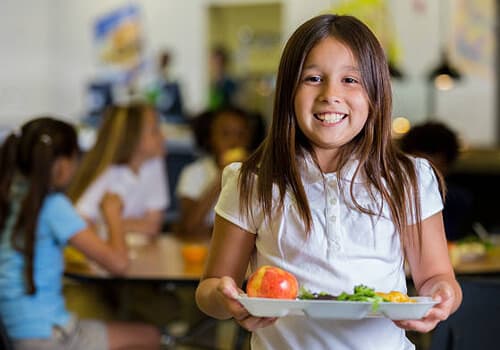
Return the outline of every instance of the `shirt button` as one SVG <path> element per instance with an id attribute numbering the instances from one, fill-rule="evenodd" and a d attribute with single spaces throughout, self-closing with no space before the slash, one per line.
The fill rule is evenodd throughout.
<path id="1" fill-rule="evenodd" d="M 335 197 L 331 197 L 329 201 L 329 202 L 331 205 L 335 205 L 337 202 L 336 198 Z"/>
<path id="2" fill-rule="evenodd" d="M 336 216 L 333 214 L 331 214 L 330 217 L 331 222 L 335 223 L 336 221 Z"/>

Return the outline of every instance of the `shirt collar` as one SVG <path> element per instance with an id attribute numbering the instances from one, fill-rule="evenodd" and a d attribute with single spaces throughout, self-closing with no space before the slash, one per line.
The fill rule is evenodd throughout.
<path id="1" fill-rule="evenodd" d="M 353 157 L 348 160 L 340 172 L 322 173 L 318 166 L 311 155 L 305 151 L 304 154 L 298 157 L 299 170 L 301 174 L 304 184 L 310 184 L 321 183 L 325 180 L 336 179 L 339 173 L 343 181 L 351 182 L 354 174 L 359 163 L 359 161 Z M 360 173 L 356 179 L 355 183 L 359 183 L 363 182 L 363 178 Z"/>

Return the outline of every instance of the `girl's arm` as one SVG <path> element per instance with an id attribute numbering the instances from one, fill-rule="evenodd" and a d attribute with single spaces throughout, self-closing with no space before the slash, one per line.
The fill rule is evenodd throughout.
<path id="1" fill-rule="evenodd" d="M 226 319 L 233 317 L 240 325 L 249 330 L 267 326 L 274 322 L 276 318 L 259 318 L 250 316 L 248 311 L 235 299 L 241 291 L 241 287 L 245 278 L 249 261 L 255 246 L 255 234 L 246 231 L 217 215 L 216 215 L 209 256 L 204 274 L 196 291 L 196 301 L 199 308 L 209 316 L 219 319 Z"/>
<path id="2" fill-rule="evenodd" d="M 162 227 L 164 218 L 164 210 L 148 210 L 142 217 L 134 218 L 129 218 L 123 219 L 123 224 L 125 232 L 137 232 L 144 233 L 148 235 L 153 236 L 161 232 Z"/>
<path id="3" fill-rule="evenodd" d="M 122 203 L 120 198 L 117 194 L 106 193 L 101 203 L 102 210 L 108 231 L 108 236 L 107 241 L 104 241 L 89 227 L 79 232 L 70 238 L 69 243 L 80 251 L 89 258 L 95 261 L 104 268 L 115 274 L 122 274 L 128 266 L 129 261 L 123 226 L 121 218 L 121 211 Z"/>
<path id="4" fill-rule="evenodd" d="M 440 212 L 424 220 L 422 224 L 421 249 L 420 250 L 416 239 L 411 240 L 405 244 L 405 250 L 411 273 L 414 283 L 419 295 L 431 296 L 440 302 L 432 308 L 426 316 L 422 320 L 401 321 L 397 321 L 396 324 L 404 329 L 425 332 L 432 330 L 440 321 L 444 320 L 459 307 L 462 299 L 462 294 L 461 289 L 455 277 L 453 269 L 449 257 L 443 222 L 442 213 Z M 414 224 L 410 229 L 409 234 L 416 238 L 416 227 Z"/>
<path id="5" fill-rule="evenodd" d="M 179 230 L 181 235 L 185 237 L 193 237 L 208 236 L 211 228 L 207 226 L 205 221 L 208 214 L 213 208 L 221 190 L 221 175 L 220 173 L 203 194 L 198 198 L 196 200 L 184 197 L 180 197 L 180 211 Z"/>

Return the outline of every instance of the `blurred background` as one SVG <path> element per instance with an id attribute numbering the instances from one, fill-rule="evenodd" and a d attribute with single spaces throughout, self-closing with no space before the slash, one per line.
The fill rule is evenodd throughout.
<path id="1" fill-rule="evenodd" d="M 170 54 L 169 73 L 179 84 L 186 113 L 192 115 L 204 109 L 209 98 L 210 64 L 210 51 L 216 44 L 227 49 L 229 73 L 240 83 L 241 100 L 269 118 L 275 74 L 283 43 L 297 25 L 314 15 L 324 12 L 352 13 L 368 22 L 385 45 L 392 67 L 403 76 L 394 79 L 394 117 L 405 117 L 412 125 L 431 118 L 444 121 L 456 130 L 466 145 L 478 147 L 495 147 L 498 143 L 495 55 L 496 5 L 494 0 L 355 0 L 351 1 L 331 0 L 287 0 L 279 1 L 253 0 L 215 0 L 163 1 L 147 0 L 131 2 L 116 0 L 63 1 L 59 0 L 3 0 L 1 4 L 0 41 L 2 52 L 0 59 L 0 125 L 9 126 L 44 112 L 57 114 L 78 121 L 91 111 L 95 103 L 89 93 L 93 85 L 112 80 L 115 85 L 130 84 L 145 88 L 158 72 L 158 56 L 163 50 Z M 442 64 L 443 54 L 461 76 L 451 89 L 445 82 L 445 89 L 437 89 L 430 83 L 429 75 Z M 109 38 L 123 20 L 129 22 L 114 39 L 110 49 Z M 108 50 L 121 50 L 122 57 L 105 56 L 106 44 Z M 123 97 L 119 87 L 114 86 L 114 95 Z M 128 71 L 123 77 L 118 77 L 120 71 Z"/>
<path id="2" fill-rule="evenodd" d="M 210 0 L 170 1 L 144 0 L 140 1 L 106 0 L 72 1 L 50 0 L 2 0 L 0 17 L 0 135 L 30 118 L 42 114 L 53 114 L 72 121 L 79 126 L 84 149 L 92 144 L 95 130 L 104 107 L 112 103 L 126 102 L 137 97 L 146 98 L 155 104 L 163 122 L 162 129 L 167 137 L 170 161 L 170 186 L 174 188 L 182 161 L 173 160 L 180 151 L 182 160 L 194 145 L 188 126 L 190 119 L 206 110 L 215 108 L 228 98 L 239 106 L 259 114 L 269 123 L 271 116 L 276 73 L 283 45 L 293 30 L 310 17 L 326 12 L 356 15 L 370 26 L 384 46 L 392 75 L 393 93 L 393 129 L 395 139 L 404 136 L 411 127 L 430 122 L 441 122 L 454 132 L 459 142 L 459 157 L 447 174 L 450 180 L 469 189 L 477 198 L 473 215 L 489 229 L 500 232 L 500 221 L 496 212 L 496 199 L 500 194 L 500 186 L 496 185 L 500 178 L 498 72 L 496 61 L 499 9 L 495 0 L 281 0 Z"/>

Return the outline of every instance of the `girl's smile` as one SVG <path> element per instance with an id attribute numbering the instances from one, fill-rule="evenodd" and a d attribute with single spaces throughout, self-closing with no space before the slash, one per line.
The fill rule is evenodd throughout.
<path id="1" fill-rule="evenodd" d="M 319 113 L 315 113 L 313 114 L 316 119 L 330 125 L 335 124 L 336 124 L 341 121 L 347 117 L 347 114 L 336 112 L 321 112 Z"/>

